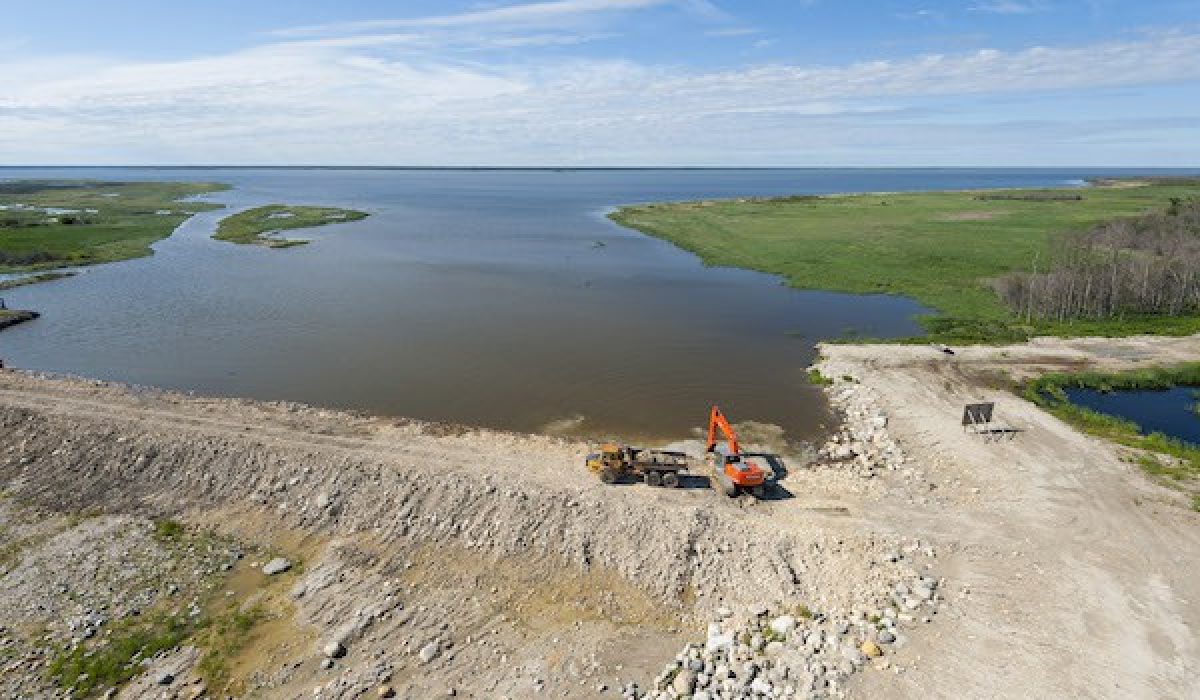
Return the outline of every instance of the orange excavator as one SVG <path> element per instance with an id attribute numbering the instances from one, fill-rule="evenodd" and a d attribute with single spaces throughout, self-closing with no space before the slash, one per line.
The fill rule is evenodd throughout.
<path id="1" fill-rule="evenodd" d="M 763 468 L 744 460 L 735 430 L 716 405 L 712 405 L 708 424 L 706 450 L 706 459 L 722 492 L 732 498 L 744 493 L 749 493 L 757 498 L 762 498 L 765 494 L 767 475 Z M 724 437 L 727 444 L 723 447 L 718 445 L 718 430 Z"/>

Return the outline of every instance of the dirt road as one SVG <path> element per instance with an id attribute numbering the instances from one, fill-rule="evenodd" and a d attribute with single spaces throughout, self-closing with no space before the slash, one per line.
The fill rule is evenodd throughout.
<path id="1" fill-rule="evenodd" d="M 880 525 L 940 543 L 939 569 L 961 594 L 949 613 L 901 654 L 911 665 L 904 675 L 865 674 L 859 690 L 863 697 L 1082 698 L 1200 698 L 1200 518 L 1176 494 L 1155 485 L 1137 468 L 1122 459 L 1124 450 L 1081 434 L 1005 391 L 986 389 L 989 373 L 1000 371 L 1020 376 L 1039 371 L 1092 367 L 1112 370 L 1200 359 L 1200 336 L 1191 338 L 1040 340 L 1028 345 L 1002 348 L 966 348 L 951 357 L 927 347 L 826 346 L 823 370 L 827 376 L 853 375 L 872 391 L 891 418 L 888 429 L 924 470 L 931 498 L 911 501 L 884 497 L 870 509 L 870 516 Z M 987 442 L 963 432 L 959 422 L 965 402 L 996 401 L 998 418 L 1022 430 L 1013 442 Z"/>

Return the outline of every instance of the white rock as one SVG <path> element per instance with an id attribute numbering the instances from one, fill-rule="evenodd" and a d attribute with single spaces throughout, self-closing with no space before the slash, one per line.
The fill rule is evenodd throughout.
<path id="1" fill-rule="evenodd" d="M 287 559 L 282 557 L 278 557 L 268 562 L 262 566 L 262 572 L 268 576 L 286 572 L 292 567 L 292 563 Z"/>
<path id="2" fill-rule="evenodd" d="M 437 656 L 440 650 L 438 642 L 434 641 L 427 644 L 420 649 L 419 654 L 420 661 L 423 663 L 429 663 Z"/>
<path id="3" fill-rule="evenodd" d="M 772 620 L 770 624 L 770 629 L 778 636 L 785 638 L 791 635 L 795 628 L 797 623 L 796 618 L 790 615 L 783 615 Z"/>
<path id="4" fill-rule="evenodd" d="M 773 687 L 770 682 L 763 678 L 759 677 L 754 680 L 751 684 L 751 691 L 763 696 L 770 696 L 773 691 Z"/>
<path id="5" fill-rule="evenodd" d="M 680 696 L 686 697 L 691 695 L 695 687 L 696 680 L 696 676 L 694 672 L 685 669 L 679 672 L 675 677 L 672 683 L 672 689 Z"/>
<path id="6" fill-rule="evenodd" d="M 733 633 L 722 633 L 719 625 L 714 623 L 709 626 L 708 636 L 705 647 L 705 651 L 710 654 L 722 651 L 729 653 L 733 646 L 734 642 Z"/>

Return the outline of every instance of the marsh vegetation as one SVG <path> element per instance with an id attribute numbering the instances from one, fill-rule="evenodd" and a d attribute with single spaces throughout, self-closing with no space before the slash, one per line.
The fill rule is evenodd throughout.
<path id="1" fill-rule="evenodd" d="M 290 239 L 277 236 L 282 231 L 314 227 L 360 220 L 367 217 L 367 212 L 331 207 L 284 205 L 277 204 L 252 208 L 227 217 L 220 222 L 213 238 L 240 244 L 257 244 L 275 248 L 283 248 L 309 243 L 304 239 Z"/>
<path id="2" fill-rule="evenodd" d="M 1071 192 L 1055 189 L 901 193 L 721 200 L 626 206 L 610 215 L 616 222 L 669 241 L 700 256 L 707 264 L 748 268 L 781 275 L 793 287 L 861 293 L 881 292 L 908 296 L 939 311 L 920 320 L 934 339 L 952 343 L 1020 341 L 1037 334 L 1071 336 L 1143 333 L 1186 334 L 1200 331 L 1200 316 L 1192 306 L 1175 301 L 1131 306 L 1116 315 L 1019 313 L 1005 303 L 1010 295 L 997 293 L 997 280 L 1028 272 L 1040 261 L 1044 272 L 1064 239 L 1133 247 L 1118 256 L 1129 259 L 1130 275 L 1153 263 L 1149 256 L 1168 256 L 1172 247 L 1196 246 L 1194 230 L 1191 239 L 1182 238 L 1190 213 L 1165 214 L 1200 195 L 1200 180 L 1167 179 L 1116 183 Z M 1122 235 L 1105 238 L 1071 231 L 1093 231 L 1103 223 L 1140 217 L 1185 224 L 1163 228 L 1161 238 L 1137 242 L 1126 232 L 1143 230 L 1125 223 L 1112 224 Z M 1190 278 L 1185 259 L 1161 279 Z M 1189 274 L 1198 274 L 1194 259 Z M 1174 313 L 1159 313 L 1166 304 Z"/>
<path id="3" fill-rule="evenodd" d="M 226 189 L 226 185 L 212 183 L 72 181 L 33 181 L 0 182 L 0 273 L 103 263 L 149 255 L 151 244 L 170 235 L 181 223 L 197 212 L 221 208 L 218 204 L 195 201 L 189 198 Z"/>

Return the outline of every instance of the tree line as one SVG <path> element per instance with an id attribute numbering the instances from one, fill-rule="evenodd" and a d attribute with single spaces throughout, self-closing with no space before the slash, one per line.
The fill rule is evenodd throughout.
<path id="1" fill-rule="evenodd" d="M 1042 320 L 1100 319 L 1147 314 L 1178 316 L 1200 312 L 1200 199 L 1171 198 L 1169 207 L 1163 210 L 1100 224 L 1089 230 L 1067 233 L 1053 239 L 1049 257 L 1041 264 L 1035 260 L 1030 271 L 1011 274 L 996 281 L 997 291 L 1007 304 L 1027 321 Z"/>

